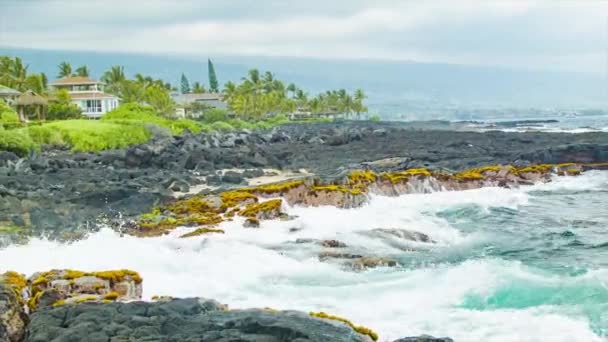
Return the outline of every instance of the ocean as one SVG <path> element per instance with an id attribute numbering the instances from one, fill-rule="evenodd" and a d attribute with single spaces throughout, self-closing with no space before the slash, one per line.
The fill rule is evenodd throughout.
<path id="1" fill-rule="evenodd" d="M 297 217 L 294 221 L 264 221 L 259 229 L 244 229 L 238 220 L 220 224 L 227 233 L 186 239 L 178 238 L 185 228 L 166 236 L 145 239 L 122 235 L 106 227 L 82 240 L 64 244 L 36 238 L 23 245 L 13 245 L 0 250 L 0 265 L 26 274 L 56 268 L 91 270 L 127 268 L 139 271 L 144 279 L 144 299 L 160 294 L 181 297 L 197 296 L 217 299 L 233 308 L 265 307 L 325 312 L 346 317 L 356 323 L 370 327 L 380 333 L 380 342 L 420 334 L 451 337 L 458 341 L 608 341 L 608 209 L 608 172 L 591 171 L 577 177 L 556 177 L 552 182 L 514 189 L 491 188 L 454 192 L 437 192 L 388 197 L 374 196 L 366 206 L 354 209 L 287 207 L 286 212 Z M 340 240 L 351 251 L 397 259 L 400 266 L 354 271 L 338 263 L 319 261 L 318 250 L 308 244 L 294 243 L 303 238 Z M 435 243 L 406 241 L 374 233 L 374 228 L 399 228 L 427 234 Z"/>

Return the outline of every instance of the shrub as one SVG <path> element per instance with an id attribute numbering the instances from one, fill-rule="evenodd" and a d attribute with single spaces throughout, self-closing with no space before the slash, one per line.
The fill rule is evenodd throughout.
<path id="1" fill-rule="evenodd" d="M 34 150 L 35 146 L 34 142 L 30 138 L 27 134 L 20 130 L 0 130 L 0 151 L 7 151 L 12 152 L 22 157 L 27 155 L 30 151 Z"/>
<path id="2" fill-rule="evenodd" d="M 377 122 L 381 121 L 381 119 L 379 115 L 372 115 L 369 120 L 373 122 Z"/>
<path id="3" fill-rule="evenodd" d="M 167 119 L 156 115 L 156 110 L 150 106 L 146 106 L 134 103 L 127 103 L 107 113 L 102 117 L 102 121 L 111 122 L 119 124 L 150 123 L 162 127 L 170 129 L 172 134 L 182 134 L 185 128 L 196 134 L 201 131 L 201 125 L 195 121 L 187 119 L 175 120 Z"/>
<path id="4" fill-rule="evenodd" d="M 204 123 L 212 123 L 220 121 L 226 121 L 229 119 L 225 110 L 213 108 L 206 111 L 204 111 L 202 119 Z"/>
<path id="5" fill-rule="evenodd" d="M 269 118 L 266 120 L 265 121 L 273 125 L 279 125 L 289 123 L 290 121 L 284 114 L 280 114 L 273 117 Z"/>
<path id="6" fill-rule="evenodd" d="M 40 126 L 29 126 L 26 132 L 32 140 L 36 145 L 42 145 L 46 144 L 53 145 L 67 145 L 63 139 L 62 134 L 59 130 L 53 128 L 46 125 Z"/>
<path id="7" fill-rule="evenodd" d="M 48 108 L 47 117 L 48 120 L 59 120 L 78 119 L 82 117 L 82 112 L 81 108 L 74 104 L 68 103 L 51 103 Z"/>
<path id="8" fill-rule="evenodd" d="M 171 126 L 171 131 L 178 134 L 182 134 L 185 129 L 189 129 L 188 130 L 193 133 L 198 133 L 202 130 L 201 126 L 198 122 L 188 119 L 182 119 L 173 121 L 168 120 Z"/>
<path id="9" fill-rule="evenodd" d="M 250 122 L 244 121 L 240 119 L 233 119 L 228 121 L 229 124 L 236 129 L 254 129 L 256 125 Z"/>
<path id="10" fill-rule="evenodd" d="M 218 131 L 228 131 L 235 130 L 233 129 L 235 128 L 226 122 L 218 121 L 211 124 L 211 128 Z"/>
<path id="11" fill-rule="evenodd" d="M 149 106 L 142 105 L 137 103 L 126 103 L 121 105 L 115 109 L 105 114 L 102 118 L 102 120 L 115 120 L 119 119 L 140 120 L 145 121 L 150 119 L 154 117 L 158 117 L 156 111 L 153 107 Z"/>
<path id="12" fill-rule="evenodd" d="M 14 112 L 10 111 L 5 111 L 0 114 L 0 120 L 1 120 L 3 124 L 10 124 L 19 123 L 19 119 L 18 115 Z"/>
<path id="13" fill-rule="evenodd" d="M 121 123 L 86 120 L 66 120 L 53 122 L 39 126 L 28 127 L 26 130 L 28 138 L 31 137 L 31 141 L 39 145 L 48 144 L 58 144 L 70 146 L 73 151 L 98 151 L 102 150 L 124 148 L 131 145 L 145 142 L 150 139 L 151 133 L 145 128 L 143 124 L 131 122 L 127 123 Z"/>

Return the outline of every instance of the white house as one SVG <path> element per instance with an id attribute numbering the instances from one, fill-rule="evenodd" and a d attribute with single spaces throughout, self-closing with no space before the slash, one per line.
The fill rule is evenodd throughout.
<path id="1" fill-rule="evenodd" d="M 176 112 L 176 117 L 184 117 L 189 116 L 194 117 L 198 117 L 203 113 L 193 112 L 190 107 L 193 103 L 200 104 L 209 109 L 216 108 L 226 110 L 228 105 L 224 101 L 220 93 L 188 93 L 184 94 L 176 93 L 172 93 L 171 96 L 177 105 Z"/>
<path id="2" fill-rule="evenodd" d="M 56 89 L 66 89 L 72 98 L 72 102 L 80 107 L 83 111 L 83 115 L 89 118 L 99 118 L 107 112 L 116 108 L 119 104 L 119 98 L 113 95 L 105 93 L 103 91 L 105 83 L 91 79 L 89 77 L 73 76 L 59 79 L 50 85 Z"/>

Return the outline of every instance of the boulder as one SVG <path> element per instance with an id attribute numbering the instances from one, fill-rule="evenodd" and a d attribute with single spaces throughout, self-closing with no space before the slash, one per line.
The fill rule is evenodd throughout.
<path id="1" fill-rule="evenodd" d="M 382 267 L 394 267 L 398 265 L 397 261 L 393 259 L 384 257 L 367 256 L 365 257 L 358 258 L 351 261 L 346 265 L 350 266 L 354 270 L 364 270 L 369 268 Z"/>
<path id="2" fill-rule="evenodd" d="M 22 293 L 25 289 L 26 283 L 25 277 L 15 272 L 7 272 L 0 275 L 0 341 L 13 342 L 21 342 L 25 331 L 25 327 L 28 322 L 28 318 L 25 311 Z"/>
<path id="3" fill-rule="evenodd" d="M 377 228 L 372 230 L 372 233 L 378 235 L 395 237 L 400 239 L 418 242 L 433 243 L 435 242 L 426 234 L 414 231 L 404 229 L 390 228 Z"/>
<path id="4" fill-rule="evenodd" d="M 397 340 L 393 341 L 394 342 L 454 342 L 454 340 L 450 338 L 446 337 L 438 338 L 432 336 L 426 335 L 420 335 L 422 336 L 409 337 L 401 338 Z"/>
<path id="5" fill-rule="evenodd" d="M 86 272 L 74 270 L 54 270 L 34 274 L 27 280 L 31 296 L 27 303 L 31 312 L 47 306 L 56 306 L 70 304 L 76 304 L 84 302 L 109 302 L 119 300 L 125 301 L 141 299 L 142 291 L 142 280 L 138 273 L 128 270 L 117 270 L 97 272 Z"/>
<path id="6" fill-rule="evenodd" d="M 321 341 L 344 342 L 371 342 L 370 336 L 360 334 L 344 322 L 334 320 L 317 318 L 303 312 L 266 309 L 230 310 L 216 301 L 200 298 L 170 299 L 153 302 L 112 303 L 108 304 L 85 303 L 73 306 L 48 307 L 37 311 L 32 315 L 25 341 L 61 341 L 65 340 L 78 341 L 117 341 L 130 340 L 163 341 L 283 341 L 314 342 Z"/>

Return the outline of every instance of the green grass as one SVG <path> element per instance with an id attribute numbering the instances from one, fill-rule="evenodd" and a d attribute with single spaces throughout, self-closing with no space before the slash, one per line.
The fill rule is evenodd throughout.
<path id="1" fill-rule="evenodd" d="M 29 135 L 36 145 L 44 145 L 48 144 L 59 145 L 66 145 L 71 147 L 72 151 L 96 151 L 125 148 L 131 145 L 143 143 L 147 141 L 151 138 L 151 133 L 140 123 L 121 123 L 100 121 L 82 120 L 67 120 L 63 121 L 57 121 L 38 126 L 30 127 L 26 129 L 21 129 L 24 133 Z"/>
<path id="2" fill-rule="evenodd" d="M 224 121 L 218 121 L 208 124 L 187 119 L 173 120 L 158 116 L 152 107 L 144 106 L 137 104 L 126 104 L 108 113 L 100 120 L 61 120 L 44 123 L 29 124 L 24 127 L 20 125 L 13 129 L 0 128 L 0 151 L 11 151 L 20 156 L 24 156 L 44 145 L 70 146 L 71 150 L 76 152 L 80 151 L 84 152 L 123 148 L 148 141 L 152 136 L 150 124 L 168 129 L 171 133 L 176 135 L 183 134 L 186 129 L 193 133 L 219 131 L 224 132 L 241 129 L 257 130 L 262 129 L 267 129 L 291 122 L 284 116 L 279 116 L 256 122 L 252 122 L 235 119 Z M 299 123 L 327 122 L 325 119 L 304 121 Z M 6 121 L 14 121 L 13 115 L 5 115 Z"/>
<path id="3" fill-rule="evenodd" d="M 6 151 L 15 153 L 19 156 L 23 157 L 27 155 L 36 148 L 35 144 L 29 136 L 18 130 L 8 130 L 2 129 L 0 132 L 0 151 Z"/>
<path id="4" fill-rule="evenodd" d="M 201 123 L 191 120 L 185 119 L 173 120 L 161 117 L 155 114 L 154 108 L 132 103 L 127 103 L 110 112 L 106 113 L 101 120 L 103 122 L 110 122 L 129 125 L 147 123 L 152 124 L 169 129 L 172 134 L 182 134 L 186 128 L 191 132 L 196 133 L 202 132 L 205 127 Z"/>

